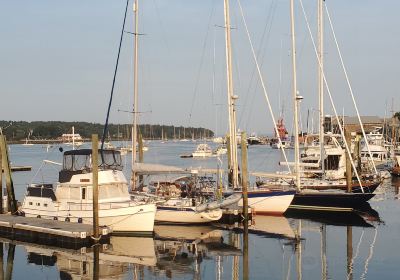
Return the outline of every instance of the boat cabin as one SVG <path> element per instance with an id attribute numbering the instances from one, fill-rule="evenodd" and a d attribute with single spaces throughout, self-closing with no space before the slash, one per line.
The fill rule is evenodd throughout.
<path id="1" fill-rule="evenodd" d="M 59 183 L 69 182 L 73 175 L 82 174 L 92 172 L 92 149 L 79 149 L 77 150 L 72 150 L 64 152 L 63 159 L 63 165 L 62 169 L 59 173 Z M 120 152 L 115 150 L 104 150 L 99 149 L 98 154 L 98 164 L 99 170 L 117 170 L 122 171 L 123 168 L 121 156 Z"/>

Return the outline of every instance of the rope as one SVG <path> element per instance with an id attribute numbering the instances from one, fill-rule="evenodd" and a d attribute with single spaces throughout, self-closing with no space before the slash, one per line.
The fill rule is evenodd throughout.
<path id="1" fill-rule="evenodd" d="M 337 111 L 335 105 L 333 101 L 332 95 L 326 79 L 325 72 L 322 66 L 320 58 L 318 55 L 318 53 L 314 39 L 312 35 L 312 34 L 307 16 L 305 12 L 305 11 L 302 0 L 300 0 L 300 5 L 301 3 L 302 10 L 307 26 L 313 46 L 317 59 L 319 67 L 320 68 L 324 83 L 326 87 L 333 111 L 334 111 L 336 120 L 339 126 L 341 136 L 342 136 L 345 147 L 347 153 L 348 153 L 351 163 L 353 169 L 357 178 L 357 179 L 363 194 L 364 190 L 359 176 L 351 155 L 349 145 L 348 147 L 347 141 L 344 140 L 345 138 L 344 131 L 338 116 Z"/>
<path id="2" fill-rule="evenodd" d="M 259 66 L 254 48 L 249 32 L 246 20 L 245 19 L 243 11 L 240 0 L 238 0 L 238 2 L 244 26 L 245 26 L 246 32 L 248 38 L 252 53 L 253 57 L 257 70 L 263 90 L 266 101 L 268 105 L 269 110 L 274 125 L 274 129 L 279 141 L 280 147 L 282 151 L 286 164 L 290 173 L 292 173 L 288 163 L 288 160 L 282 144 L 282 143 L 277 127 L 275 118 L 273 113 L 272 108 L 267 91 L 261 72 L 260 66 Z"/>
<path id="3" fill-rule="evenodd" d="M 129 0 L 127 0 L 126 5 L 123 23 L 121 33 L 117 57 L 114 74 L 112 84 L 109 102 L 108 106 L 106 119 L 104 127 L 103 134 L 101 140 L 101 151 L 103 151 L 104 144 L 106 135 L 107 135 L 108 130 L 108 126 L 110 111 L 113 97 L 115 82 L 118 68 L 119 60 L 121 49 L 124 31 L 126 19 Z M 101 153 L 102 159 L 103 157 L 103 153 Z"/>

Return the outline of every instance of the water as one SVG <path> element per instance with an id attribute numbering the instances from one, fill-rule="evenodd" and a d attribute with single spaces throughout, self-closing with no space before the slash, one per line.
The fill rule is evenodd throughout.
<path id="1" fill-rule="evenodd" d="M 297 279 L 397 279 L 400 272 L 400 221 L 399 217 L 400 209 L 399 193 L 400 179 L 387 180 L 378 190 L 370 205 L 375 212 L 352 216 L 343 214 L 311 216 L 298 213 L 290 213 L 283 217 L 257 216 L 253 225 L 249 228 L 247 249 L 243 231 L 213 226 L 155 226 L 156 238 L 112 237 L 111 244 L 102 246 L 97 258 L 93 248 L 78 250 L 70 250 L 17 242 L 1 239 L 3 251 L 0 255 L 3 265 L 0 269 L 8 279 L 25 279 L 28 274 L 30 279 L 92 279 L 99 263 L 98 278 L 105 279 Z M 32 172 L 17 172 L 13 174 L 17 200 L 22 200 L 27 182 L 56 182 L 59 167 L 51 164 L 42 164 L 44 159 L 61 162 L 63 156 L 56 145 L 47 152 L 44 146 L 38 145 L 27 147 L 19 145 L 10 145 L 10 157 L 14 165 L 32 165 Z M 180 166 L 204 167 L 217 168 L 217 162 L 215 158 L 205 160 L 193 159 L 181 159 L 178 155 L 192 152 L 197 144 L 190 142 L 171 142 L 163 143 L 155 141 L 147 143 L 149 150 L 145 155 L 145 162 L 169 164 Z M 266 146 L 250 146 L 249 151 L 249 170 L 260 171 L 275 171 L 279 169 L 277 162 L 282 160 L 279 151 Z M 130 167 L 128 154 L 125 169 L 127 174 Z M 223 158 L 221 167 L 226 168 L 226 162 Z M 248 262 L 248 271 L 244 264 Z"/>

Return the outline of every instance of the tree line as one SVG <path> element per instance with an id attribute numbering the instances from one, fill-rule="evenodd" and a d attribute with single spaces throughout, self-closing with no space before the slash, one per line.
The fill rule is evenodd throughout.
<path id="1" fill-rule="evenodd" d="M 24 139 L 37 140 L 54 140 L 58 138 L 63 134 L 68 133 L 72 133 L 73 126 L 75 133 L 79 134 L 84 138 L 89 139 L 92 134 L 98 134 L 100 138 L 103 133 L 104 125 L 99 123 L 79 122 L 45 121 L 35 121 L 31 122 L 21 121 L 0 121 L 0 129 L 9 141 L 19 141 Z M 175 139 L 194 138 L 196 139 L 214 137 L 214 132 L 205 128 L 201 128 L 166 125 L 158 125 L 143 124 L 138 127 L 139 134 L 140 132 L 144 139 Z M 105 138 L 113 140 L 123 140 L 131 138 L 131 124 L 109 124 L 108 132 Z"/>

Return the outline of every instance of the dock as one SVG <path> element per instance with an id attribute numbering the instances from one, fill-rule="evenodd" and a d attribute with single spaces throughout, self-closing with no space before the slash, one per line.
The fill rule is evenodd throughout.
<path id="1" fill-rule="evenodd" d="M 30 171 L 32 170 L 32 166 L 11 166 L 11 170 L 12 172 L 25 171 Z"/>
<path id="2" fill-rule="evenodd" d="M 33 170 L 32 169 L 32 166 L 11 166 L 11 172 L 29 171 Z M 3 174 L 4 173 L 4 169 L 2 169 Z"/>
<path id="3" fill-rule="evenodd" d="M 0 214 L 0 237 L 8 238 L 8 239 L 33 243 L 72 249 L 77 249 L 90 246 L 94 244 L 93 233 L 93 226 L 88 224 L 75 223 L 19 216 L 14 216 L 7 214 Z M 100 243 L 109 243 L 111 231 L 108 227 L 100 227 Z"/>

